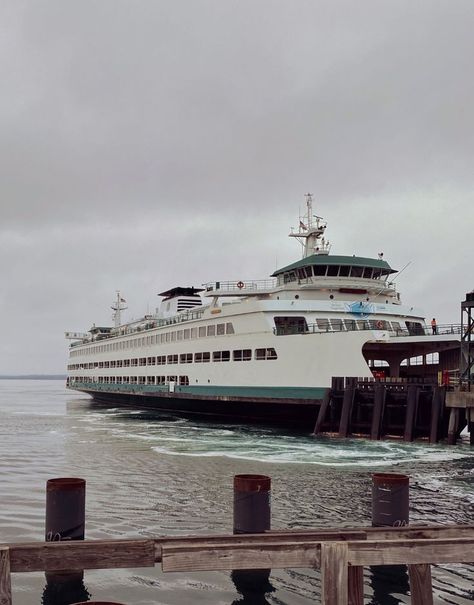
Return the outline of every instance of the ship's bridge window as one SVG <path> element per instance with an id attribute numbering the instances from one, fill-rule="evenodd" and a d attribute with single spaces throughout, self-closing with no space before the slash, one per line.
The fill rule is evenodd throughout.
<path id="1" fill-rule="evenodd" d="M 314 265 L 313 267 L 313 271 L 315 276 L 324 276 L 326 275 L 327 267 L 326 265 Z"/>
<path id="2" fill-rule="evenodd" d="M 327 276 L 329 276 L 333 277 L 338 275 L 339 270 L 339 266 L 335 265 L 329 265 L 328 267 Z"/>
<path id="3" fill-rule="evenodd" d="M 286 273 L 284 273 L 284 283 L 288 283 L 294 281 L 298 280 L 297 279 L 296 273 L 294 271 L 290 271 Z"/>
<path id="4" fill-rule="evenodd" d="M 367 268 L 364 268 L 363 277 L 369 279 L 371 279 L 373 274 L 373 269 L 369 267 L 365 267 Z"/>
<path id="5" fill-rule="evenodd" d="M 348 277 L 350 273 L 350 266 L 344 266 L 344 265 L 340 267 L 339 274 L 340 277 Z"/>
<path id="6" fill-rule="evenodd" d="M 260 348 L 255 350 L 255 359 L 258 360 L 273 360 L 277 359 L 277 355 L 275 350 L 272 346 L 272 348 Z"/>
<path id="7" fill-rule="evenodd" d="M 352 266 L 351 268 L 350 277 L 352 277 L 361 278 L 363 275 L 363 267 Z"/>
<path id="8" fill-rule="evenodd" d="M 308 328 L 306 320 L 304 317 L 294 316 L 278 316 L 274 318 L 275 326 L 277 334 L 282 335 L 294 334 L 307 332 Z"/>

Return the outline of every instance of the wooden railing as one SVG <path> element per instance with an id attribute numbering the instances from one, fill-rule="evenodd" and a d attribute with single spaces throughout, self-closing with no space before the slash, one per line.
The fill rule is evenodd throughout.
<path id="1" fill-rule="evenodd" d="M 100 540 L 0 544 L 0 605 L 13 605 L 10 574 L 22 572 L 151 567 L 160 562 L 164 572 L 183 572 L 273 568 L 320 568 L 322 577 L 321 602 L 325 605 L 363 605 L 363 567 L 407 564 L 409 571 L 412 602 L 416 605 L 428 605 L 432 604 L 431 564 L 474 562 L 474 525 L 450 526 L 414 526 L 399 528 L 364 528 L 315 530 L 270 531 L 264 534 L 173 537 L 160 537 L 152 539 Z"/>

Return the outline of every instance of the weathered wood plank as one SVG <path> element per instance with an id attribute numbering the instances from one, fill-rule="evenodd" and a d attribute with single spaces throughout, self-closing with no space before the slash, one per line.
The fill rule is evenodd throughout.
<path id="1" fill-rule="evenodd" d="M 408 567 L 410 582 L 411 601 L 412 605 L 433 605 L 433 598 L 431 572 L 431 565 L 427 564 L 409 565 Z"/>
<path id="2" fill-rule="evenodd" d="M 364 541 L 348 542 L 349 550 L 349 564 L 354 565 L 366 566 L 377 565 L 420 564 L 469 563 L 474 561 L 474 538 L 465 538 L 443 539 L 409 540 L 394 540 L 376 541 L 370 540 Z"/>
<path id="3" fill-rule="evenodd" d="M 364 586 L 363 577 L 363 567 L 359 567 L 349 566 L 348 571 L 348 605 L 363 605 L 364 599 L 364 594 L 363 590 Z"/>
<path id="4" fill-rule="evenodd" d="M 239 544 L 210 545 L 206 546 L 196 545 L 175 546 L 171 544 L 162 546 L 162 568 L 164 572 L 179 571 L 199 571 L 244 569 L 311 568 L 319 567 L 320 561 L 320 544 L 309 542 L 302 543 L 278 542 L 270 544 L 263 542 L 261 544 L 255 543 L 251 545 Z"/>
<path id="5" fill-rule="evenodd" d="M 340 537 L 334 539 L 331 541 L 344 540 L 352 540 L 351 536 L 352 532 L 363 532 L 366 538 L 372 540 L 393 539 L 424 539 L 447 538 L 465 538 L 474 537 L 474 524 L 456 525 L 413 525 L 402 527 L 376 527 L 348 528 L 345 530 L 338 530 L 330 528 L 326 530 L 302 529 L 293 529 L 282 532 L 281 530 L 271 530 L 265 533 L 265 536 L 269 535 L 292 536 L 293 538 L 297 536 L 307 535 L 319 539 L 317 536 L 321 536 L 321 540 L 326 539 L 331 540 L 330 535 L 338 534 Z M 354 540 L 365 539 L 362 537 L 356 537 Z M 328 535 L 324 539 L 324 533 Z"/>
<path id="6" fill-rule="evenodd" d="M 12 605 L 11 579 L 10 568 L 10 556 L 9 549 L 3 546 L 0 550 L 0 605 Z"/>
<path id="7" fill-rule="evenodd" d="M 322 582 L 321 593 L 321 601 L 322 605 L 347 605 L 348 601 L 348 548 L 347 543 L 339 542 L 326 542 L 321 545 L 321 578 Z"/>
<path id="8" fill-rule="evenodd" d="M 11 572 L 54 571 L 88 569 L 124 568 L 133 567 L 151 567 L 155 565 L 155 549 L 154 540 L 149 540 L 75 541 L 12 545 L 10 551 Z"/>

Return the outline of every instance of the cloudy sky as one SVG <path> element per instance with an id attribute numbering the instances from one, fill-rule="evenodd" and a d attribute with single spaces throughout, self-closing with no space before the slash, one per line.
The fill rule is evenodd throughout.
<path id="1" fill-rule="evenodd" d="M 304 193 L 311 190 L 317 201 L 317 213 L 326 218 L 333 252 L 374 256 L 380 251 L 397 270 L 411 263 L 397 281 L 404 301 L 421 306 L 440 323 L 460 322 L 460 302 L 474 286 L 473 255 L 474 197 L 474 79 L 472 75 L 474 12 L 473 0 L 2 0 L 0 7 L 0 373 L 63 372 L 68 359 L 64 330 L 86 330 L 93 324 L 111 324 L 110 306 L 118 288 L 128 301 L 128 319 L 156 308 L 158 292 L 176 285 L 196 285 L 213 280 L 265 278 L 276 268 L 299 259 L 299 247 L 287 235 L 304 205 Z"/>

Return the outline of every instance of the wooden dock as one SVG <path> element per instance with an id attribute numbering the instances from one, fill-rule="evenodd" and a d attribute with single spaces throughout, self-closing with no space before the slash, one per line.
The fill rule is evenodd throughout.
<path id="1" fill-rule="evenodd" d="M 173 537 L 158 537 L 153 539 L 101 540 L 0 544 L 0 605 L 13 605 L 11 586 L 11 573 L 72 571 L 98 569 L 152 567 L 160 563 L 163 572 L 181 572 L 291 568 L 320 568 L 322 577 L 321 604 L 326 605 L 363 605 L 363 567 L 406 564 L 409 570 L 411 600 L 414 605 L 432 605 L 431 564 L 469 563 L 474 561 L 474 525 L 451 526 L 414 526 L 399 528 L 374 528 L 370 527 L 281 531 L 269 531 L 264 534 Z"/>
<path id="2" fill-rule="evenodd" d="M 470 431 L 471 444 L 474 444 L 474 393 L 461 393 L 448 387 L 435 385 L 431 382 L 409 381 L 398 379 L 374 380 L 345 377 L 335 377 L 320 406 L 314 429 L 314 435 L 323 433 L 345 437 L 361 437 L 374 440 L 389 438 L 401 439 L 410 442 L 420 438 L 433 444 L 445 439 L 450 444 L 456 443 L 466 425 Z M 468 394 L 471 398 L 465 399 Z"/>

